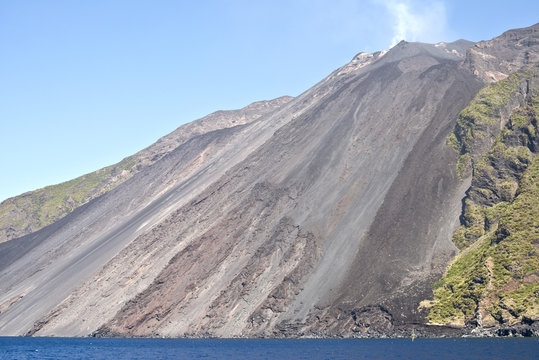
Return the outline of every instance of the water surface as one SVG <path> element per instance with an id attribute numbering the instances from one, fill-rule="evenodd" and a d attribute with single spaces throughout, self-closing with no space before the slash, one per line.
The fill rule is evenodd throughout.
<path id="1" fill-rule="evenodd" d="M 539 359 L 539 338 L 458 339 L 417 339 L 413 342 L 409 339 L 350 339 L 344 340 L 322 339 L 269 340 L 221 339 L 115 339 L 73 338 L 20 338 L 0 337 L 0 359 L 108 359 L 112 360 L 131 359 L 244 359 L 304 359 L 308 360 L 327 359 L 494 359 Z"/>

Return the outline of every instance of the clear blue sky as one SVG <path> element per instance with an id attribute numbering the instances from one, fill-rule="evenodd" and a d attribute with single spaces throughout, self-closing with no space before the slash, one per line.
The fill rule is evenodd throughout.
<path id="1" fill-rule="evenodd" d="M 120 1 L 34 0 L 18 1 L 0 0 L 0 200 L 37 188 L 67 180 L 116 162 L 147 146 L 184 123 L 220 109 L 236 109 L 255 101 L 286 95 L 297 96 L 362 50 L 369 52 L 386 49 L 400 39 L 429 42 L 452 41 L 461 38 L 477 41 L 494 37 L 508 29 L 529 26 L 539 21 L 539 1 L 485 1 L 353 0 L 185 1 Z"/>

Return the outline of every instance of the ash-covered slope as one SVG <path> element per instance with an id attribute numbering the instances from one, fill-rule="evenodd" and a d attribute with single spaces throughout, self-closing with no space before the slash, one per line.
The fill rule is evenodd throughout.
<path id="1" fill-rule="evenodd" d="M 370 54 L 362 53 L 312 88 L 277 110 L 245 125 L 214 131 L 192 138 L 121 185 L 49 227 L 21 239 L 33 245 L 24 250 L 10 249 L 9 262 L 0 263 L 0 335 L 22 334 L 68 336 L 103 335 L 138 336 L 357 336 L 370 330 L 389 331 L 400 324 L 423 322 L 426 314 L 417 312 L 419 301 L 432 295 L 431 286 L 457 251 L 450 238 L 458 225 L 462 199 L 471 179 L 459 180 L 456 169 L 457 156 L 447 142 L 459 113 L 485 83 L 463 57 L 470 42 L 459 42 L 433 45 L 402 42 L 389 51 Z M 525 58 L 520 52 L 537 51 L 534 41 L 513 51 L 514 64 Z M 520 33 L 537 37 L 526 29 Z M 7 254 L 0 245 L 0 256 Z"/>
<path id="2" fill-rule="evenodd" d="M 192 138 L 208 132 L 231 127 L 248 123 L 274 110 L 289 101 L 292 97 L 284 96 L 273 100 L 256 102 L 238 110 L 218 111 L 202 118 L 184 125 L 160 139 L 152 145 L 125 159 L 118 163 L 63 183 L 28 192 L 1 202 L 0 207 L 0 243 L 21 237 L 38 230 L 60 219 L 78 207 L 111 190 L 143 169 L 157 161 L 179 146 Z"/>

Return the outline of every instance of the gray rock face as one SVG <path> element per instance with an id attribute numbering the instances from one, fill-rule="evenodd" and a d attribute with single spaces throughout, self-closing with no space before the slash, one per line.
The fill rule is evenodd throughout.
<path id="1" fill-rule="evenodd" d="M 451 240 L 461 209 L 461 200 L 470 182 L 456 178 L 456 153 L 445 143 L 459 112 L 485 82 L 473 74 L 464 58 L 467 41 L 453 43 L 433 45 L 401 42 L 389 51 L 370 54 L 361 53 L 305 93 L 260 118 L 234 127 L 207 132 L 189 139 L 121 185 L 45 229 L 18 240 L 19 247 L 0 246 L 0 308 L 0 335 L 111 336 L 355 336 L 367 334 L 371 330 L 388 331 L 397 325 L 424 322 L 417 303 L 430 295 L 432 282 L 439 277 L 456 250 Z M 515 59 L 529 49 L 513 50 Z"/>
<path id="2" fill-rule="evenodd" d="M 527 28 L 510 30 L 491 40 L 478 42 L 469 48 L 465 64 L 468 67 L 479 77 L 484 81 L 490 83 L 506 78 L 509 74 L 518 71 L 522 66 L 534 64 L 539 61 L 539 23 Z"/>

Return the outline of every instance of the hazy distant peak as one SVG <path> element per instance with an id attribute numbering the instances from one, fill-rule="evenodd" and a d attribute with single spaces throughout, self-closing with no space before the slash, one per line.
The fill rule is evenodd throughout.
<path id="1" fill-rule="evenodd" d="M 397 62 L 407 58 L 424 55 L 444 59 L 458 61 L 465 59 L 467 49 L 475 43 L 471 41 L 460 39 L 453 42 L 440 42 L 435 44 L 431 44 L 419 42 L 410 42 L 402 40 L 391 48 L 384 50 L 371 53 L 362 51 L 355 55 L 349 63 L 340 68 L 329 77 L 348 74 L 372 64 L 380 60 L 384 57 L 383 62 L 386 63 Z"/>
<path id="2" fill-rule="evenodd" d="M 495 82 L 505 78 L 510 74 L 525 66 L 539 62 L 539 23 L 532 26 L 525 28 L 509 30 L 491 40 L 477 42 L 467 50 L 465 65 L 477 76 L 487 83 Z M 529 49 L 526 51 L 521 51 L 524 49 Z"/>
<path id="3" fill-rule="evenodd" d="M 361 52 L 354 56 L 352 60 L 347 64 L 340 68 L 337 73 L 337 76 L 350 73 L 373 63 L 379 59 L 386 54 L 388 50 L 380 51 L 372 53 Z"/>
<path id="4" fill-rule="evenodd" d="M 464 59 L 466 55 L 466 51 L 469 47 L 473 45 L 474 43 L 470 41 L 462 39 L 452 42 L 441 42 L 434 44 L 435 47 L 441 49 L 450 54 L 458 56 L 460 58 Z"/>

